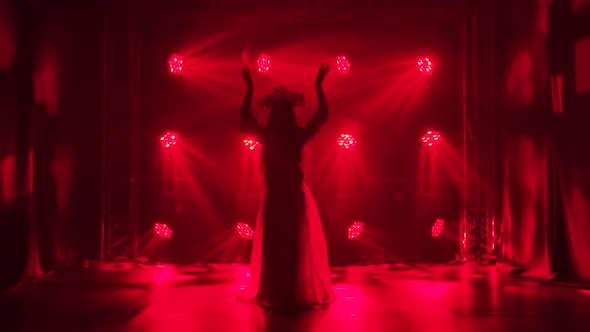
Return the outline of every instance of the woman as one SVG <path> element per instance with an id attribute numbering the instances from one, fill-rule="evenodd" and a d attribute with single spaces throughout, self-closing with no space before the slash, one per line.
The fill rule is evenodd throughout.
<path id="1" fill-rule="evenodd" d="M 239 298 L 245 300 L 251 300 L 266 307 L 289 310 L 297 310 L 331 302 L 335 299 L 332 287 L 326 242 L 317 207 L 309 190 L 303 181 L 303 172 L 301 166 L 303 147 L 327 119 L 328 109 L 322 86 L 323 81 L 329 70 L 329 66 L 322 65 L 317 75 L 316 88 L 319 105 L 317 112 L 304 128 L 297 127 L 294 108 L 303 104 L 303 95 L 296 93 L 292 93 L 283 87 L 277 89 L 263 100 L 271 109 L 266 128 L 260 125 L 253 115 L 251 105 L 253 90 L 252 78 L 247 67 L 242 69 L 244 79 L 248 88 L 241 110 L 241 130 L 257 138 L 262 143 L 262 158 L 265 169 L 264 177 L 266 190 L 256 224 L 250 265 L 251 277 L 249 284 Z"/>

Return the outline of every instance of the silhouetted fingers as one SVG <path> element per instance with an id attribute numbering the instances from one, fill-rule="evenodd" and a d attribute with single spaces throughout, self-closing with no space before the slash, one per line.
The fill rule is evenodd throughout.
<path id="1" fill-rule="evenodd" d="M 251 81 L 251 77 L 250 73 L 248 69 L 248 67 L 242 67 L 242 76 L 246 82 L 250 83 Z"/>

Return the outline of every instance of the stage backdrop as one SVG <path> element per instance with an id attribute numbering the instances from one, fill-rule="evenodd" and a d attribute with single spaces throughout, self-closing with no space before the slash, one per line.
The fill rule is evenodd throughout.
<path id="1" fill-rule="evenodd" d="M 508 16 L 497 16 L 497 47 L 499 63 L 498 97 L 501 104 L 499 115 L 503 128 L 504 174 L 501 227 L 498 257 L 501 265 L 525 271 L 530 275 L 538 277 L 552 277 L 557 281 L 590 282 L 590 271 L 588 267 L 590 252 L 586 240 L 590 233 L 588 168 L 589 160 L 585 145 L 587 133 L 589 96 L 588 65 L 586 60 L 590 52 L 587 23 L 590 11 L 588 1 L 570 1 L 556 0 L 551 2 L 530 0 L 519 2 L 504 2 L 497 8 L 503 13 L 513 13 Z"/>
<path id="2" fill-rule="evenodd" d="M 323 220 L 332 262 L 344 264 L 362 260 L 441 261 L 453 259 L 456 249 L 459 195 L 456 189 L 462 144 L 462 129 L 460 65 L 460 20 L 451 16 L 404 16 L 402 11 L 373 17 L 342 10 L 330 18 L 315 14 L 269 14 L 217 15 L 208 19 L 206 14 L 144 18 L 141 24 L 140 123 L 140 234 L 148 234 L 156 221 L 166 222 L 174 232 L 161 259 L 185 262 L 204 260 L 247 258 L 248 245 L 235 238 L 235 225 L 239 220 L 253 225 L 263 189 L 260 149 L 248 150 L 242 141 L 246 138 L 238 129 L 239 110 L 245 91 L 239 67 L 247 65 L 254 74 L 254 110 L 263 123 L 268 112 L 260 106 L 259 99 L 281 84 L 306 96 L 306 105 L 296 111 L 301 125 L 312 116 L 317 104 L 313 85 L 319 64 L 328 62 L 333 68 L 325 83 L 330 112 L 328 123 L 307 146 L 304 158 L 306 181 L 317 201 Z M 440 130 L 444 140 L 436 149 L 427 149 L 420 140 L 428 129 Z M 357 220 L 365 224 L 365 241 L 348 241 L 347 228 Z M 159 138 L 169 130 L 178 134 L 178 144 L 169 150 L 161 146 Z M 342 132 L 353 135 L 357 142 L 349 151 L 338 148 L 337 139 Z M 422 75 L 417 68 L 417 59 L 428 56 L 433 62 L 433 75 Z M 169 73 L 168 61 L 174 53 L 183 59 L 183 72 L 177 75 Z M 439 239 L 431 238 L 431 227 L 437 218 L 445 218 L 447 229 Z M 263 53 L 271 58 L 271 68 L 266 75 L 256 73 L 258 56 Z M 346 55 L 350 62 L 350 74 L 340 76 L 335 65 L 339 55 Z"/>
<path id="3" fill-rule="evenodd" d="M 568 10 L 560 26 L 565 32 L 565 40 L 568 45 L 569 52 L 557 53 L 566 57 L 561 59 L 563 70 L 558 72 L 564 74 L 566 85 L 565 89 L 567 102 L 564 108 L 564 121 L 557 146 L 559 189 L 561 193 L 560 197 L 562 201 L 564 226 L 564 237 L 562 241 L 566 246 L 567 259 L 560 272 L 568 279 L 576 281 L 590 282 L 590 247 L 587 240 L 590 236 L 590 179 L 589 175 L 590 163 L 590 155 L 586 153 L 585 138 L 588 134 L 587 126 L 590 121 L 590 70 L 587 59 L 590 58 L 590 31 L 586 22 L 590 19 L 590 1 L 584 0 L 574 0 L 571 4 L 571 17 Z M 575 24 L 566 24 L 573 21 Z"/>
<path id="4" fill-rule="evenodd" d="M 549 172 L 550 157 L 549 146 L 549 124 L 548 119 L 551 112 L 549 81 L 549 66 L 546 50 L 546 43 L 548 36 L 548 7 L 541 1 L 506 2 L 500 2 L 497 8 L 503 15 L 497 15 L 496 46 L 498 65 L 498 101 L 503 153 L 502 157 L 503 177 L 501 224 L 498 257 L 500 264 L 526 270 L 532 275 L 546 277 L 550 275 L 549 257 L 549 246 L 553 235 L 550 231 Z"/>
<path id="5" fill-rule="evenodd" d="M 38 6 L 34 21 L 30 4 L 14 1 L 0 4 L 0 83 L 2 94 L 0 101 L 0 188 L 0 223 L 7 236 L 0 246 L 5 267 L 0 275 L 0 289 L 12 285 L 22 278 L 37 277 L 45 271 L 56 270 L 68 266 L 79 266 L 81 259 L 97 259 L 100 248 L 100 127 L 102 88 L 102 14 L 97 8 L 87 7 L 88 12 L 60 11 Z M 18 183 L 24 172 L 25 184 Z"/>

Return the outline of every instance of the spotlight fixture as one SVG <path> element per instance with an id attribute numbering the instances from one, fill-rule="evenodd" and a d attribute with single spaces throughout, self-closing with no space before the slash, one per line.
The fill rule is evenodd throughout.
<path id="1" fill-rule="evenodd" d="M 248 150 L 252 151 L 256 150 L 260 143 L 253 138 L 249 137 L 243 140 L 244 147 L 245 146 Z"/>
<path id="2" fill-rule="evenodd" d="M 442 138 L 441 134 L 437 131 L 428 130 L 424 135 L 421 140 L 426 146 L 431 147 L 439 143 L 442 139 Z"/>
<path id="3" fill-rule="evenodd" d="M 167 224 L 163 223 L 155 223 L 154 228 L 155 233 L 161 238 L 168 239 L 170 239 L 172 235 L 173 232 L 172 231 L 168 226 Z"/>
<path id="4" fill-rule="evenodd" d="M 438 238 L 441 232 L 443 231 L 444 227 L 444 219 L 438 218 L 433 225 L 431 230 L 431 234 L 433 238 Z"/>
<path id="5" fill-rule="evenodd" d="M 431 59 L 427 57 L 423 58 L 420 58 L 417 62 L 418 68 L 421 73 L 429 75 L 433 73 L 432 72 L 433 68 Z"/>
<path id="6" fill-rule="evenodd" d="M 180 74 L 184 69 L 184 61 L 182 57 L 179 55 L 175 54 L 174 53 L 169 60 L 169 69 L 170 73 L 175 74 Z"/>
<path id="7" fill-rule="evenodd" d="M 360 221 L 355 221 L 348 229 L 348 238 L 349 240 L 353 240 L 359 237 L 362 232 L 363 232 L 364 228 L 364 223 Z"/>
<path id="8" fill-rule="evenodd" d="M 160 142 L 162 146 L 162 147 L 169 148 L 173 147 L 173 146 L 177 145 L 178 138 L 178 134 L 170 131 L 160 137 Z"/>
<path id="9" fill-rule="evenodd" d="M 342 74 L 348 74 L 350 70 L 350 64 L 346 56 L 339 56 L 336 61 L 336 67 L 339 73 Z"/>
<path id="10" fill-rule="evenodd" d="M 241 238 L 250 240 L 253 238 L 254 232 L 251 228 L 247 223 L 239 222 L 238 222 L 236 226 L 236 230 L 238 234 Z"/>
<path id="11" fill-rule="evenodd" d="M 261 54 L 257 61 L 257 64 L 258 72 L 262 74 L 266 73 L 270 70 L 271 66 L 271 61 L 269 56 L 265 54 Z"/>
<path id="12" fill-rule="evenodd" d="M 343 133 L 338 138 L 337 142 L 339 146 L 343 149 L 347 150 L 353 147 L 357 142 L 356 140 L 351 134 L 347 134 Z"/>

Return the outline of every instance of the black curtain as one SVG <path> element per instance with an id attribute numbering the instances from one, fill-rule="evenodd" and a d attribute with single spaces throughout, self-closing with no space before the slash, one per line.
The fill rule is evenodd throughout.
<path id="1" fill-rule="evenodd" d="M 503 164 L 501 192 L 501 224 L 498 260 L 500 265 L 520 270 L 537 277 L 550 277 L 554 280 L 573 282 L 590 282 L 590 247 L 586 244 L 590 235 L 590 160 L 585 145 L 590 115 L 587 111 L 590 105 L 589 72 L 585 63 L 590 56 L 590 39 L 583 23 L 588 21 L 588 10 L 582 7 L 573 12 L 571 2 L 567 0 L 544 1 L 531 0 L 515 2 L 504 2 L 498 7 L 496 44 L 499 61 L 498 84 L 499 117 L 501 126 Z"/>
<path id="2" fill-rule="evenodd" d="M 555 124 L 559 125 L 555 130 L 555 168 L 554 177 L 556 185 L 556 207 L 555 265 L 557 274 L 562 280 L 576 282 L 590 282 L 590 247 L 588 243 L 590 236 L 590 156 L 587 152 L 586 141 L 590 119 L 590 68 L 586 63 L 590 57 L 590 30 L 588 24 L 590 17 L 590 4 L 577 1 L 554 1 L 553 14 L 551 18 L 551 29 L 552 35 L 550 53 L 552 61 L 552 75 L 563 78 L 553 80 L 556 88 L 562 80 L 562 100 L 563 113 L 555 114 L 556 119 Z M 555 95 L 559 95 L 557 87 Z"/>

